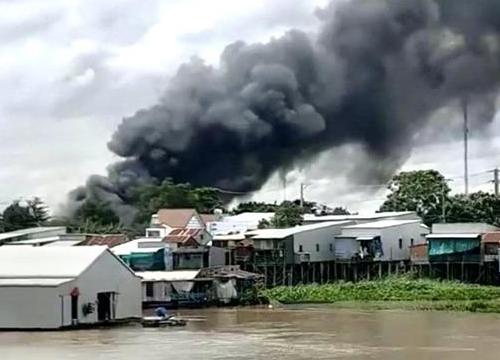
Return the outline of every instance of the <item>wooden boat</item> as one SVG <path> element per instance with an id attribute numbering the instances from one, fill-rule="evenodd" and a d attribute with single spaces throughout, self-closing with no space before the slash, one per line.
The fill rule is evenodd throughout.
<path id="1" fill-rule="evenodd" d="M 176 326 L 185 326 L 187 322 L 185 319 L 180 318 L 173 316 L 167 317 L 151 316 L 149 317 L 143 317 L 142 322 L 142 326 L 145 327 L 155 327 Z"/>

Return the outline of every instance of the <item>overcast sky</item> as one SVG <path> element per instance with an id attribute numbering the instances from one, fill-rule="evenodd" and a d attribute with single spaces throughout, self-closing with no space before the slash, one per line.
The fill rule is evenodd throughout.
<path id="1" fill-rule="evenodd" d="M 327 0 L 210 0 L 171 0 L 159 1 L 115 0 L 111 1 L 93 0 L 0 0 L 0 89 L 2 96 L 0 103 L 0 204 L 22 197 L 40 196 L 55 208 L 72 188 L 83 183 L 88 175 L 94 173 L 104 174 L 106 166 L 115 159 L 105 146 L 111 134 L 123 117 L 132 115 L 136 110 L 154 103 L 179 64 L 193 56 L 198 56 L 213 64 L 217 64 L 219 55 L 226 44 L 239 39 L 249 42 L 266 41 L 294 27 L 313 32 L 318 23 L 313 11 L 326 4 Z M 323 153 L 315 163 L 291 172 L 287 178 L 286 197 L 297 197 L 300 182 L 309 183 L 306 193 L 308 199 L 343 205 L 359 210 L 376 208 L 384 195 L 380 188 L 356 186 L 351 188 L 345 174 L 356 173 L 355 160 L 362 152 L 353 145 Z M 403 169 L 436 168 L 454 179 L 455 188 L 463 187 L 462 145 L 451 137 L 446 127 L 437 125 L 433 131 L 438 134 L 432 142 L 418 146 Z M 489 169 L 499 165 L 500 143 L 494 137 L 500 133 L 500 124 L 494 122 L 486 133 L 476 134 L 472 128 L 471 159 L 472 189 L 491 189 Z M 270 201 L 281 201 L 285 195 L 281 181 L 276 175 L 255 198 Z M 451 111 L 436 115 L 454 124 L 460 129 L 460 113 Z M 372 189 L 369 195 L 359 195 Z"/>

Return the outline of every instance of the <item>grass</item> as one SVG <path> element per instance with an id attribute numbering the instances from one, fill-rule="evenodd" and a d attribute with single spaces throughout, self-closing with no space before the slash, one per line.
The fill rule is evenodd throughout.
<path id="1" fill-rule="evenodd" d="M 451 281 L 442 281 L 427 279 L 415 279 L 407 277 L 390 277 L 385 279 L 373 281 L 362 281 L 357 283 L 341 282 L 322 285 L 302 285 L 291 287 L 278 287 L 262 291 L 262 296 L 272 302 L 278 302 L 286 304 L 325 303 L 338 307 L 374 309 L 389 309 L 436 310 L 484 312 L 491 312 L 500 313 L 500 287 L 474 285 Z"/>

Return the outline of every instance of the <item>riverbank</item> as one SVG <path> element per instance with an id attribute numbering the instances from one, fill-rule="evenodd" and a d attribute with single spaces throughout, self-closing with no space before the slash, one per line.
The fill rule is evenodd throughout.
<path id="1" fill-rule="evenodd" d="M 302 285 L 291 287 L 278 287 L 262 291 L 262 296 L 271 302 L 277 302 L 287 304 L 295 304 L 320 303 L 339 308 L 349 308 L 383 310 L 392 309 L 423 310 L 458 311 L 500 313 L 500 287 L 474 285 L 457 282 L 426 279 L 415 279 L 408 277 L 392 277 L 386 279 L 371 281 L 363 281 L 355 283 L 349 282 L 341 282 L 322 285 Z"/>

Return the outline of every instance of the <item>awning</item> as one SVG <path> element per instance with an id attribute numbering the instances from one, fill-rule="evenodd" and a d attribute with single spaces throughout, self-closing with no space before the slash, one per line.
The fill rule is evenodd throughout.
<path id="1" fill-rule="evenodd" d="M 372 236 L 360 236 L 356 237 L 356 240 L 361 241 L 369 241 L 373 240 L 378 237 L 374 235 Z"/>
<path id="2" fill-rule="evenodd" d="M 447 239 L 451 240 L 456 239 L 478 239 L 481 235 L 477 233 L 470 233 L 472 234 L 464 233 L 435 233 L 433 234 L 429 234 L 425 237 L 428 239 Z"/>

